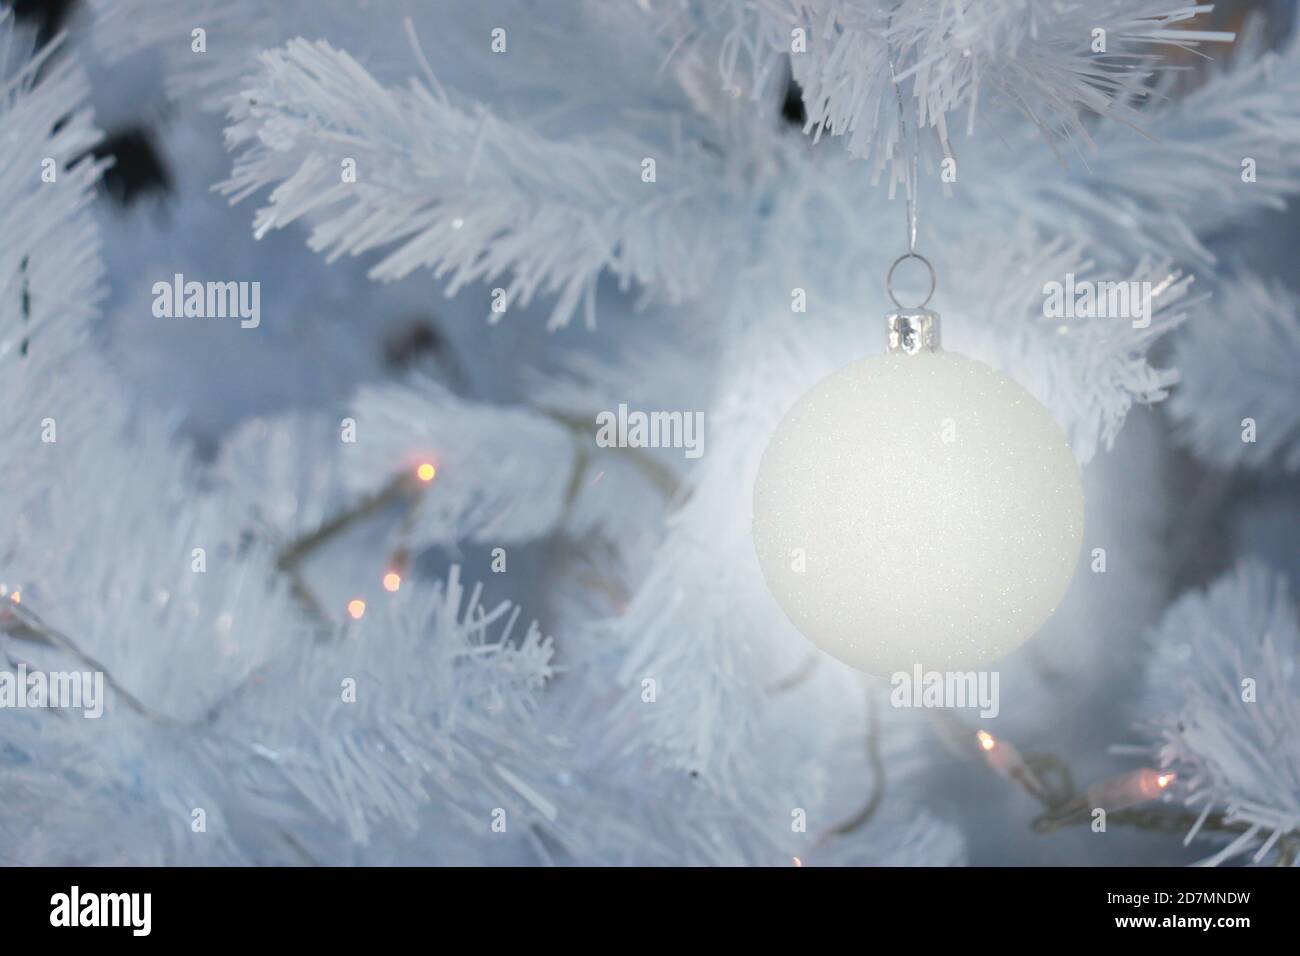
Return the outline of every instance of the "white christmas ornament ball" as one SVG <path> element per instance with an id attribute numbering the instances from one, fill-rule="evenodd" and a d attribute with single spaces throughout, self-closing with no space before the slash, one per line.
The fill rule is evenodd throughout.
<path id="1" fill-rule="evenodd" d="M 796 627 L 818 647 L 861 671 L 884 676 L 919 665 L 928 670 L 969 670 L 1004 656 L 1030 638 L 1054 611 L 1073 575 L 1082 541 L 1083 501 L 1078 466 L 1058 425 L 1026 390 L 983 363 L 946 351 L 921 351 L 916 354 L 892 353 L 861 360 L 827 377 L 796 402 L 779 425 L 761 461 L 754 490 L 753 535 L 760 564 L 770 590 Z"/>

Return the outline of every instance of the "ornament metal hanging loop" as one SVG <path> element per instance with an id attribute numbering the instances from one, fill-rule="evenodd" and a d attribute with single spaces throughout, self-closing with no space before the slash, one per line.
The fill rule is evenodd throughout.
<path id="1" fill-rule="evenodd" d="M 919 197 L 919 179 L 917 173 L 919 163 L 920 127 L 912 138 L 910 161 L 903 166 L 903 183 L 905 191 L 905 206 L 907 251 L 893 262 L 886 275 L 886 291 L 898 311 L 886 316 L 889 352 L 913 355 L 925 351 L 930 352 L 939 351 L 940 345 L 938 314 L 926 308 L 935 291 L 937 283 L 936 271 L 930 261 L 916 252 Z M 898 266 L 910 259 L 915 259 L 924 265 L 929 275 L 929 288 L 923 300 L 917 306 L 904 306 L 898 299 L 893 286 L 893 278 Z M 894 67 L 894 55 L 890 49 L 889 68 L 898 108 L 898 146 L 905 150 L 908 138 L 902 94 Z"/>
<path id="2" fill-rule="evenodd" d="M 896 259 L 888 270 L 886 281 L 887 292 L 894 305 L 901 309 L 924 309 L 930 301 L 936 288 L 937 280 L 936 272 L 931 262 L 923 256 L 913 251 L 909 251 Z M 929 278 L 929 289 L 923 300 L 916 306 L 904 306 L 897 298 L 893 285 L 893 276 L 898 266 L 910 259 L 917 260 L 924 265 L 928 272 Z"/>

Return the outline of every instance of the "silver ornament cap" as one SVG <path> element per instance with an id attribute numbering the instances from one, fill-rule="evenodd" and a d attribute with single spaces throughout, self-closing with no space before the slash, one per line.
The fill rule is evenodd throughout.
<path id="1" fill-rule="evenodd" d="M 889 353 L 916 354 L 923 351 L 933 352 L 940 350 L 940 317 L 936 312 L 925 308 L 900 308 L 886 316 L 888 339 L 888 349 Z"/>

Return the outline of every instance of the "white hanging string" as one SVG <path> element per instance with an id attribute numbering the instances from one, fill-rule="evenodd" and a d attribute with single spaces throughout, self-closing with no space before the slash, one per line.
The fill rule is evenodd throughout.
<path id="1" fill-rule="evenodd" d="M 935 271 L 930 261 L 916 252 L 918 226 L 919 188 L 918 168 L 919 164 L 919 128 L 913 138 L 909 154 L 904 102 L 895 70 L 892 47 L 889 51 L 889 69 L 897 103 L 899 136 L 897 145 L 903 165 L 903 179 L 905 190 L 905 231 L 907 252 L 894 261 L 887 274 L 886 285 L 889 296 L 896 306 L 903 307 L 896 296 L 892 283 L 894 272 L 900 264 L 910 259 L 918 260 L 929 272 L 929 290 L 921 303 L 914 308 L 924 308 L 929 302 L 934 292 L 937 280 Z"/>
<path id="2" fill-rule="evenodd" d="M 909 254 L 915 254 L 917 237 L 919 200 L 918 189 L 919 129 L 917 136 L 913 138 L 910 156 L 906 155 L 907 145 L 907 132 L 904 114 L 905 109 L 900 86 L 897 79 L 891 50 L 889 69 L 895 93 L 898 112 L 898 128 L 899 132 L 898 149 L 903 152 L 903 169 L 905 192 L 905 226 Z"/>

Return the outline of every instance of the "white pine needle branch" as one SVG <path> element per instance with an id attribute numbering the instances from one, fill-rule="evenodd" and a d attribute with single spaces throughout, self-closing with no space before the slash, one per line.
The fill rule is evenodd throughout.
<path id="1" fill-rule="evenodd" d="M 257 235 L 307 217 L 312 224 L 309 245 L 329 258 L 388 250 L 369 275 L 378 281 L 397 280 L 425 267 L 446 280 L 448 296 L 470 283 L 510 277 L 504 284 L 504 305 L 527 305 L 539 292 L 557 297 L 548 325 L 564 326 L 580 306 L 593 325 L 596 278 L 607 269 L 625 289 L 635 282 L 671 303 L 696 295 L 711 278 L 727 245 L 726 192 L 716 189 L 717 159 L 697 148 L 669 154 L 632 138 L 552 140 L 498 117 L 481 105 L 457 105 L 431 80 L 412 79 L 406 88 L 384 87 L 346 52 L 300 39 L 261 55 L 262 66 L 232 111 L 227 145 L 242 150 L 222 191 L 237 201 L 271 185 L 269 203 L 256 216 Z M 345 182 L 341 170 L 346 160 L 355 161 L 356 182 Z M 655 160 L 656 182 L 643 181 L 644 160 Z"/>
<path id="2" fill-rule="evenodd" d="M 1294 841 L 1300 828 L 1300 627 L 1284 578 L 1256 562 L 1246 561 L 1202 592 L 1189 593 L 1171 606 L 1151 636 L 1155 647 L 1148 678 L 1150 720 L 1145 723 L 1161 766 L 1175 771 L 1187 803 L 1195 812 L 1223 814 L 1224 822 L 1242 825 L 1243 833 L 1206 862 L 1215 863 L 1248 853 L 1253 862 L 1262 862 L 1285 836 Z M 1199 833 L 1197 826 L 1187 836 L 1189 842 Z"/>
<path id="3" fill-rule="evenodd" d="M 1247 272 L 1225 280 L 1176 341 L 1173 360 L 1183 376 L 1168 405 L 1180 437 L 1200 458 L 1222 467 L 1254 467 L 1279 466 L 1290 474 L 1300 471 L 1300 311 L 1300 299 L 1277 281 L 1267 281 Z"/>

